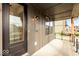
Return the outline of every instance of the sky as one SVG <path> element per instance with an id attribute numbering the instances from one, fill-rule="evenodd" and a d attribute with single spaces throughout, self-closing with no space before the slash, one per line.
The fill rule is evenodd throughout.
<path id="1" fill-rule="evenodd" d="M 71 19 L 66 19 L 66 23 L 69 27 L 71 24 Z"/>
<path id="2" fill-rule="evenodd" d="M 75 19 L 74 24 L 75 26 L 79 26 L 79 17 Z"/>
<path id="3" fill-rule="evenodd" d="M 75 18 L 74 22 L 74 26 L 79 26 L 79 17 L 77 18 Z M 67 19 L 66 22 L 69 27 L 71 24 L 71 19 Z"/>

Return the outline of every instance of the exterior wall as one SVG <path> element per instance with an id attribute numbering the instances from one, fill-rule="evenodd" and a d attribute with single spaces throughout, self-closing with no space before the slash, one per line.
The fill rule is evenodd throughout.
<path id="1" fill-rule="evenodd" d="M 53 39 L 53 34 L 47 35 L 45 33 L 45 21 L 43 20 L 45 20 L 41 12 L 34 7 L 33 8 L 30 4 L 28 7 L 28 53 L 31 55 L 35 52 L 46 44 Z M 33 18 L 34 16 L 38 16 L 39 17 L 38 22 L 37 21 L 35 27 L 34 28 Z M 50 38 L 49 39 L 49 37 L 50 37 Z"/>
<path id="2" fill-rule="evenodd" d="M 60 21 L 55 21 L 55 32 L 56 36 L 55 37 L 59 39 L 68 40 L 69 41 L 70 40 L 70 36 L 62 35 L 61 34 L 62 31 L 66 32 L 65 31 L 65 20 L 58 20 Z"/>
<path id="3" fill-rule="evenodd" d="M 0 4 L 0 57 L 2 54 L 2 4 Z"/>
<path id="4" fill-rule="evenodd" d="M 40 23 L 41 21 L 39 23 L 37 23 L 37 26 L 36 25 L 37 29 L 35 29 L 34 24 L 33 24 L 32 20 L 34 16 L 42 16 L 40 15 L 39 11 L 35 10 L 32 6 L 28 6 L 28 52 L 29 54 L 32 55 L 34 52 L 37 51 L 39 48 L 42 47 L 42 39 L 43 37 L 41 37 L 42 35 L 40 31 L 43 29 L 42 24 Z M 36 32 L 36 30 L 39 32 Z M 40 28 L 41 26 L 42 28 Z M 40 24 L 41 24 L 41 25 Z M 40 35 L 41 34 L 41 35 Z M 37 44 L 37 45 L 36 44 Z"/>
<path id="5" fill-rule="evenodd" d="M 60 21 L 55 21 L 55 30 L 56 34 L 57 32 L 61 33 L 63 31 L 64 27 L 65 20 L 58 20 Z"/>
<path id="6" fill-rule="evenodd" d="M 61 38 L 61 33 L 64 29 L 64 24 L 65 20 L 61 20 L 59 21 L 55 21 L 55 30 L 56 38 L 57 38 L 61 39 L 62 37 Z"/>

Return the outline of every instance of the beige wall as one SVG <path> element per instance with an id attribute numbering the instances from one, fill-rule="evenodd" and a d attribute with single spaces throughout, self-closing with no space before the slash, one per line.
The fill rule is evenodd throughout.
<path id="1" fill-rule="evenodd" d="M 0 3 L 0 55 L 2 55 L 2 5 Z"/>
<path id="2" fill-rule="evenodd" d="M 28 7 L 28 53 L 31 55 L 35 52 L 46 44 L 53 39 L 53 34 L 50 34 L 49 36 L 45 34 L 45 28 L 44 21 L 45 23 L 44 18 L 42 14 L 39 10 L 34 7 L 33 8 L 30 4 Z M 34 16 L 38 16 L 39 18 L 37 23 L 36 21 L 36 26 L 35 28 L 32 20 Z M 49 37 L 50 37 L 50 38 L 49 39 Z M 36 44 L 36 45 L 35 46 L 35 44 Z"/>
<path id="3" fill-rule="evenodd" d="M 38 29 L 38 32 L 39 34 L 36 33 L 34 29 L 36 28 L 34 28 L 34 25 L 33 23 L 32 20 L 34 16 L 38 16 L 38 11 L 34 9 L 32 6 L 29 5 L 28 7 L 28 53 L 31 55 L 38 49 L 39 49 L 39 43 L 41 41 L 41 38 L 39 38 L 41 36 L 39 35 L 40 33 L 39 33 L 39 29 Z M 37 45 L 35 46 L 35 41 Z M 38 28 L 40 27 L 38 26 Z M 38 35 L 40 36 L 38 37 Z M 38 39 L 36 39 L 38 37 Z M 41 15 L 39 14 L 39 15 Z M 38 25 L 38 24 L 37 24 Z M 36 33 L 36 34 L 35 33 Z M 37 35 L 36 35 L 37 34 Z M 37 36 L 37 37 L 36 36 Z M 40 40 L 39 39 L 40 39 Z"/>
<path id="4" fill-rule="evenodd" d="M 64 32 L 64 28 L 65 24 L 64 25 L 65 21 L 66 20 L 58 20 L 60 21 L 55 21 L 55 32 L 56 36 L 54 37 L 61 39 L 61 35 L 60 35 L 63 30 Z"/>
<path id="5" fill-rule="evenodd" d="M 65 24 L 64 24 L 66 19 L 64 20 L 55 21 L 55 32 L 57 33 L 61 33 L 64 29 Z"/>

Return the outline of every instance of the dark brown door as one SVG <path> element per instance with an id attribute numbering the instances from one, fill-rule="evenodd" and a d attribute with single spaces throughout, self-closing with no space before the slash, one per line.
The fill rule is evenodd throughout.
<path id="1" fill-rule="evenodd" d="M 25 19 L 26 15 L 24 11 L 24 6 L 20 4 L 3 4 L 3 55 L 10 55 L 14 56 L 21 55 L 27 52 L 27 43 L 26 45 L 27 41 L 27 35 L 26 34 L 27 34 L 26 30 L 27 28 L 26 23 L 27 25 L 26 21 L 26 17 Z M 26 37 L 24 36 L 26 35 Z"/>

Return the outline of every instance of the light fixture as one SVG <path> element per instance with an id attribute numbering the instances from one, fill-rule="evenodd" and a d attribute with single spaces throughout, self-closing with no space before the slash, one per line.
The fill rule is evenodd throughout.
<path id="1" fill-rule="evenodd" d="M 34 45 L 37 46 L 37 41 L 36 42 L 35 40 Z"/>

